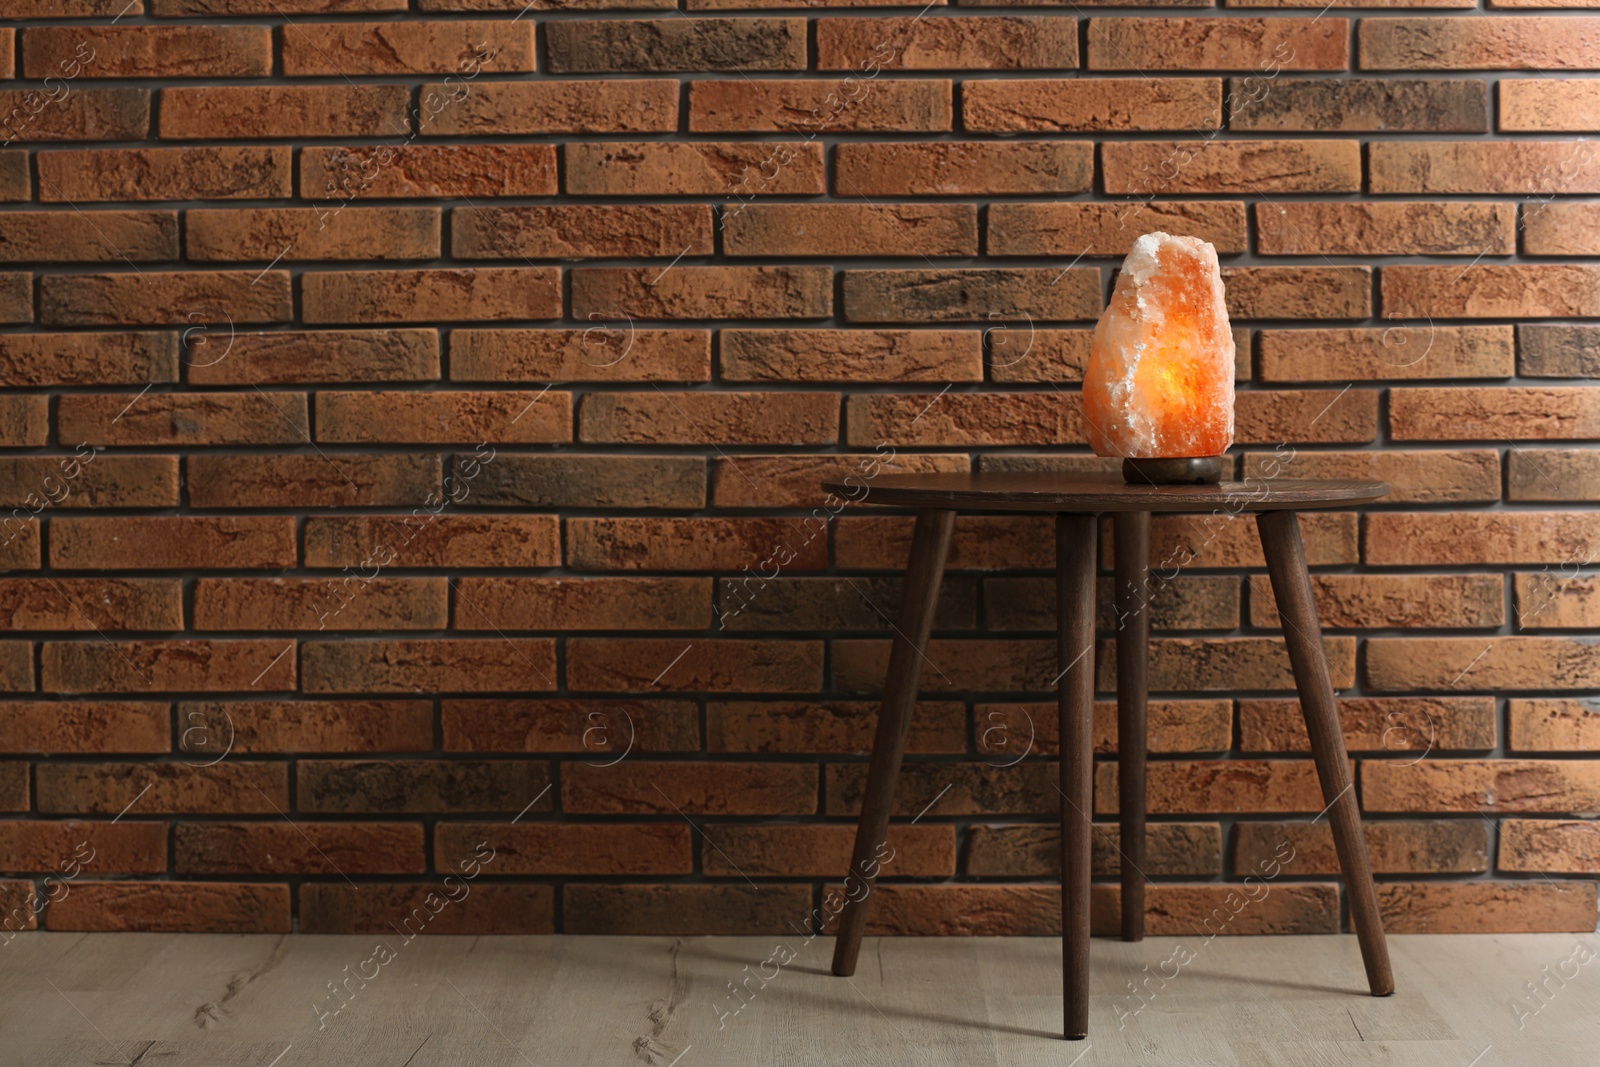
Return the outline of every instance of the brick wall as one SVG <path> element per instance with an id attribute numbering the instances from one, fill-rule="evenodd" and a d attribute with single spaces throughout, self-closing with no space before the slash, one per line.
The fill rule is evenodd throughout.
<path id="1" fill-rule="evenodd" d="M 825 474 L 1089 468 L 1075 387 L 1116 263 L 1141 231 L 1196 233 L 1218 246 L 1240 342 L 1237 463 L 1252 475 L 1385 477 L 1396 492 L 1368 511 L 1308 515 L 1308 547 L 1390 930 L 1592 930 L 1600 845 L 1600 720 L 1587 697 L 1600 687 L 1600 520 L 1600 357 L 1600 164 L 1586 138 L 1600 113 L 1600 19 L 1546 4 L 1418 0 L 1419 12 L 1268 1 L 1108 10 L 1064 4 L 875 7 L 740 0 L 534 3 L 482 0 L 4 0 L 0 44 L 8 143 L 0 152 L 0 490 L 7 513 L 0 556 L 0 849 L 6 923 L 63 929 L 386 930 L 453 872 L 473 882 L 431 931 L 774 932 L 799 924 L 845 867 L 910 521 L 821 497 Z M 1333 854 L 1250 524 L 1200 515 L 1156 520 L 1152 561 L 1177 574 L 1154 599 L 1151 929 L 1185 934 L 1220 913 L 1229 932 L 1334 931 L 1342 921 Z M 960 520 L 875 923 L 903 932 L 1044 933 L 1056 929 L 1049 520 L 981 515 Z M 1114 714 L 1098 708 L 1098 869 L 1113 870 Z M 1269 893 L 1236 910 L 1231 888 L 1291 852 Z"/>

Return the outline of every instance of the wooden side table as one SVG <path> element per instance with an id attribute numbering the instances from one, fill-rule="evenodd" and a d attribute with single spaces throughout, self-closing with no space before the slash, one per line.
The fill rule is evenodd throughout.
<path id="1" fill-rule="evenodd" d="M 847 977 L 855 971 L 876 872 L 875 851 L 884 842 L 955 518 L 959 511 L 1034 512 L 1056 514 L 1060 759 L 1065 1037 L 1087 1037 L 1088 1022 L 1095 614 L 1098 517 L 1114 514 L 1118 735 L 1122 936 L 1129 941 L 1143 937 L 1146 724 L 1149 615 L 1143 605 L 1148 576 L 1149 518 L 1152 512 L 1254 513 L 1343 874 L 1372 995 L 1392 994 L 1393 978 L 1296 515 L 1298 510 L 1364 504 L 1387 495 L 1388 485 L 1378 482 L 1275 480 L 1180 486 L 1128 485 L 1119 480 L 1037 475 L 948 474 L 874 479 L 863 503 L 915 508 L 917 517 L 850 870 L 870 888 L 842 910 L 832 970 Z M 854 499 L 860 487 L 829 481 L 824 489 Z"/>

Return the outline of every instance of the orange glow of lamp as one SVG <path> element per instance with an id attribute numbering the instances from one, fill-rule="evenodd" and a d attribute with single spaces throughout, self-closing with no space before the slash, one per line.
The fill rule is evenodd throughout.
<path id="1" fill-rule="evenodd" d="M 1124 262 L 1108 306 L 1098 322 L 1084 378 L 1082 405 L 1090 445 L 1097 456 L 1121 457 L 1124 479 L 1131 484 L 1219 482 L 1223 455 L 1233 440 L 1235 351 L 1215 248 L 1201 239 L 1155 232 L 1138 237 Z"/>

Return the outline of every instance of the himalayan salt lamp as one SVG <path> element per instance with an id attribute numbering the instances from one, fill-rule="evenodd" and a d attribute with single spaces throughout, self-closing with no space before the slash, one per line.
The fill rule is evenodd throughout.
<path id="1" fill-rule="evenodd" d="M 1097 324 L 1084 376 L 1082 406 L 1091 446 L 1096 455 L 1123 457 L 1123 476 L 1129 483 L 1219 481 L 1222 455 L 1233 441 L 1235 347 L 1224 302 L 1224 290 L 1214 246 L 1197 238 L 1155 232 L 1139 236 L 1125 260 L 1108 306 Z"/>

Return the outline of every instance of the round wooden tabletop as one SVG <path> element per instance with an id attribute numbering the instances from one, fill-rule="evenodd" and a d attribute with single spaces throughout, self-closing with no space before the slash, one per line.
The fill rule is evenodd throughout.
<path id="1" fill-rule="evenodd" d="M 1329 480 L 1266 479 L 1194 485 L 1127 485 L 1119 476 L 1093 477 L 1032 473 L 974 474 L 951 473 L 881 477 L 850 482 L 831 480 L 823 482 L 823 489 L 843 498 L 873 505 L 961 510 L 995 510 L 1091 514 L 1139 511 L 1164 512 L 1192 512 L 1225 509 L 1234 512 L 1308 509 L 1357 505 L 1380 499 L 1390 491 L 1385 482 Z"/>

